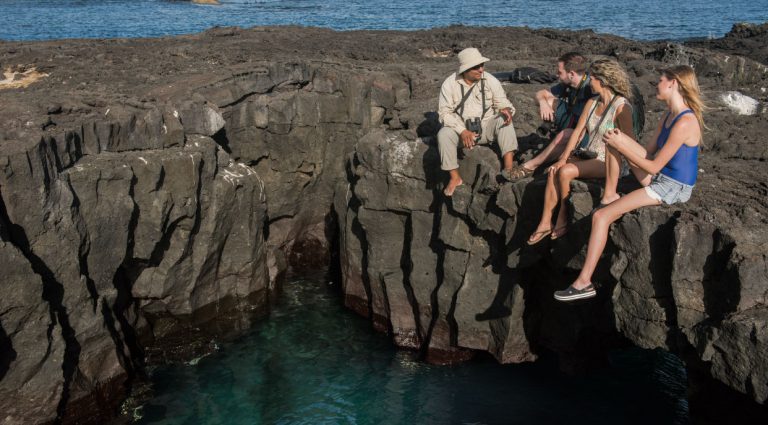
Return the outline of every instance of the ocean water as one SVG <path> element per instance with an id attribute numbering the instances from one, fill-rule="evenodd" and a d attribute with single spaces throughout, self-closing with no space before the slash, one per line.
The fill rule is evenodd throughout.
<path id="1" fill-rule="evenodd" d="M 141 407 L 128 413 L 141 424 L 505 424 L 683 424 L 688 422 L 685 373 L 679 359 L 659 351 L 627 350 L 615 352 L 611 357 L 611 366 L 576 379 L 560 373 L 553 359 L 518 365 L 500 365 L 489 358 L 451 367 L 427 365 L 414 359 L 413 353 L 395 350 L 386 336 L 373 332 L 368 321 L 344 309 L 337 292 L 321 279 L 294 281 L 286 285 L 280 300 L 269 318 L 235 341 L 220 345 L 220 351 L 189 364 L 158 368 L 150 373 L 155 396 Z"/>
<path id="2" fill-rule="evenodd" d="M 476 26 L 528 26 L 534 28 L 592 29 L 601 33 L 610 33 L 636 39 L 681 39 L 695 37 L 722 37 L 735 22 L 768 22 L 768 0 L 695 0 L 671 2 L 667 0 L 536 0 L 458 1 L 424 0 L 419 1 L 387 0 L 220 0 L 220 6 L 197 5 L 186 1 L 162 0 L 0 0 L 0 40 L 30 40 L 74 38 L 152 37 L 198 32 L 214 26 L 234 26 L 293 25 L 326 27 L 340 30 L 379 29 L 418 30 L 457 24 Z"/>

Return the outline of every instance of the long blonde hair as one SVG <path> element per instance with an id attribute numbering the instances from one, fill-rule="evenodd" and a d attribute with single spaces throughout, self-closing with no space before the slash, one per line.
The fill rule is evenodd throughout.
<path id="1" fill-rule="evenodd" d="M 633 97 L 632 88 L 627 74 L 623 67 L 615 60 L 607 59 L 597 59 L 590 65 L 589 72 L 591 78 L 595 78 L 611 89 L 617 94 L 631 101 Z"/>
<path id="2" fill-rule="evenodd" d="M 677 65 L 660 71 L 668 80 L 676 80 L 678 83 L 678 89 L 688 107 L 693 111 L 702 129 L 706 128 L 703 118 L 703 111 L 708 108 L 702 99 L 698 82 L 693 68 L 687 65 Z"/>

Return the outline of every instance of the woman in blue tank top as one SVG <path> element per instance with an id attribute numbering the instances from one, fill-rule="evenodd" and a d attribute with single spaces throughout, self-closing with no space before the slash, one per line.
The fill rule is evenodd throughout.
<path id="1" fill-rule="evenodd" d="M 587 254 L 582 271 L 573 283 L 565 290 L 555 292 L 555 298 L 563 302 L 594 297 L 597 293 L 590 280 L 606 244 L 610 225 L 625 213 L 645 206 L 686 202 L 690 197 L 698 172 L 698 154 L 701 141 L 703 124 L 702 113 L 704 106 L 695 74 L 691 66 L 679 65 L 662 71 L 657 87 L 657 99 L 666 102 L 668 111 L 660 122 L 655 134 L 655 142 L 651 142 L 644 148 L 618 129 L 611 130 L 602 137 L 606 145 L 606 156 L 623 157 L 627 159 L 634 174 L 644 187 L 628 194 L 595 211 L 593 215 Z"/>

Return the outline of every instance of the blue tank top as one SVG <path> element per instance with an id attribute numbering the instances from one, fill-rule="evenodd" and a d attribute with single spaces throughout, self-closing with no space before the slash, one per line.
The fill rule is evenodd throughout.
<path id="1" fill-rule="evenodd" d="M 682 144 L 675 154 L 661 171 L 664 175 L 685 184 L 694 185 L 696 181 L 698 172 L 698 158 L 699 146 L 690 146 Z M 657 150 L 661 150 L 667 141 L 672 129 L 680 117 L 688 113 L 694 113 L 689 108 L 676 116 L 668 127 L 664 126 L 669 115 L 665 117 L 662 127 L 657 139 Z"/>

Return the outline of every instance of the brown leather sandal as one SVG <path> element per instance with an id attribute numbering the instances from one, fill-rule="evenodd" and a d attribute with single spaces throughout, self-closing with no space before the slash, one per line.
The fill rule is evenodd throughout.
<path id="1" fill-rule="evenodd" d="M 523 165 L 519 165 L 507 170 L 508 169 L 503 170 L 501 174 L 504 179 L 510 182 L 518 180 L 529 176 L 533 174 L 535 170 L 526 169 Z"/>

